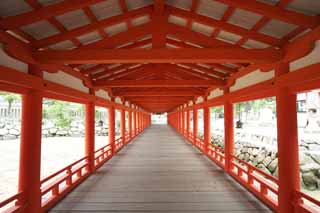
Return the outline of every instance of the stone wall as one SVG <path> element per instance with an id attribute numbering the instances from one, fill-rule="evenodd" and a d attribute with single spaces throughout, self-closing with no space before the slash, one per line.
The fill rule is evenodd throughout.
<path id="1" fill-rule="evenodd" d="M 42 136 L 45 137 L 69 136 L 80 137 L 78 136 L 83 137 L 85 133 L 85 129 L 83 121 L 73 121 L 70 126 L 63 128 L 57 127 L 54 123 L 48 122 L 44 123 L 42 126 Z M 0 140 L 5 140 L 16 139 L 20 137 L 21 130 L 20 126 L 22 125 L 20 123 L 16 123 L 8 121 L 2 121 L 4 122 L 0 122 Z M 101 136 L 107 136 L 108 134 L 108 125 L 97 122 L 96 124 L 95 122 L 95 134 Z"/>
<path id="2" fill-rule="evenodd" d="M 267 173 L 273 176 L 278 177 L 278 155 L 276 149 L 272 149 L 261 142 L 261 145 L 247 141 L 242 141 L 240 135 L 236 135 L 235 140 L 235 155 L 240 159 L 245 161 Z M 319 139 L 307 140 L 303 140 L 299 141 L 299 154 L 300 178 L 302 187 L 308 190 L 320 190 L 320 137 Z M 223 149 L 224 147 L 224 139 L 222 134 L 214 134 L 211 138 L 211 143 Z M 261 141 L 265 140 L 264 136 L 257 136 L 255 137 Z M 269 141 L 273 141 L 277 139 L 274 138 L 269 138 Z"/>

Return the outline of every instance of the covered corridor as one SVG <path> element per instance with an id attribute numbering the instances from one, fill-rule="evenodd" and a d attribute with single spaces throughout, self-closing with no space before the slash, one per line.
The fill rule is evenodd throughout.
<path id="1" fill-rule="evenodd" d="M 196 212 L 201 211 L 272 211 L 282 213 L 320 213 L 320 0 L 0 0 L 0 139 L 16 140 L 16 150 L 6 153 L 15 157 L 14 168 L 4 179 L 12 180 L 13 190 L 4 194 L 0 201 L 0 212 L 37 213 L 67 211 L 158 211 Z M 42 176 L 46 155 L 43 151 L 47 137 L 59 142 L 57 160 L 63 161 L 65 157 L 59 150 L 77 151 L 64 146 L 71 137 L 80 154 L 75 157 Z M 153 115 L 165 116 L 169 126 L 151 126 Z M 4 176 L 7 164 L 5 159 L 0 167 L 0 175 Z"/>
<path id="2" fill-rule="evenodd" d="M 219 167 L 213 163 L 197 150 L 192 144 L 185 140 L 170 127 L 163 125 L 153 125 L 148 128 L 125 148 L 120 151 L 117 155 L 99 169 L 83 183 L 72 192 L 50 211 L 51 213 L 68 212 L 157 212 L 226 212 L 272 212 L 230 177 Z"/>

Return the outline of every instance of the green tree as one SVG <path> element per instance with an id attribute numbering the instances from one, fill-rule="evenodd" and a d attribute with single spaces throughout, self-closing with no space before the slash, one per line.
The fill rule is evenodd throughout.
<path id="1" fill-rule="evenodd" d="M 64 128 L 70 126 L 72 120 L 71 115 L 71 113 L 70 104 L 66 102 L 53 100 L 46 100 L 44 101 L 43 114 L 43 118 L 48 119 L 53 121 L 57 127 Z"/>
<path id="2" fill-rule="evenodd" d="M 17 94 L 4 92 L 0 92 L 0 96 L 3 96 L 6 101 L 7 101 L 8 105 L 8 117 L 10 114 L 13 103 L 19 100 L 20 100 L 20 96 Z"/>

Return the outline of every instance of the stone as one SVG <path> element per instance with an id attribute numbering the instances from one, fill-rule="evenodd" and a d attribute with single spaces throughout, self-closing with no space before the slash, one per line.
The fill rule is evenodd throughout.
<path id="1" fill-rule="evenodd" d="M 264 160 L 265 156 L 264 154 L 260 153 L 253 159 L 253 165 L 257 165 Z"/>
<path id="2" fill-rule="evenodd" d="M 307 173 L 303 173 L 302 176 L 303 183 L 304 185 L 307 189 L 312 191 L 317 189 L 318 187 L 318 185 L 319 179 L 315 176 L 313 172 L 305 172 Z"/>
<path id="3" fill-rule="evenodd" d="M 318 151 L 319 152 L 314 152 L 310 153 L 310 157 L 316 162 L 319 164 L 320 164 L 320 152 Z"/>
<path id="4" fill-rule="evenodd" d="M 0 136 L 4 136 L 8 134 L 8 130 L 4 128 L 1 128 L 0 131 Z"/>
<path id="5" fill-rule="evenodd" d="M 9 132 L 10 135 L 13 135 L 17 137 L 20 135 L 20 131 L 16 129 L 10 129 Z"/>
<path id="6" fill-rule="evenodd" d="M 262 162 L 266 167 L 272 162 L 272 158 L 269 156 L 267 156 Z"/>
<path id="7" fill-rule="evenodd" d="M 56 134 L 60 136 L 64 136 L 68 135 L 68 131 L 66 130 L 61 129 L 63 130 L 58 130 Z"/>
<path id="8" fill-rule="evenodd" d="M 256 167 L 264 172 L 269 175 L 271 175 L 271 172 L 264 166 L 265 165 L 261 163 L 256 166 Z"/>
<path id="9" fill-rule="evenodd" d="M 252 155 L 257 156 L 260 150 L 258 148 L 254 148 L 252 152 Z"/>
<path id="10" fill-rule="evenodd" d="M 56 128 L 51 128 L 50 127 L 49 132 L 51 135 L 55 135 L 57 133 L 58 129 Z"/>
<path id="11" fill-rule="evenodd" d="M 316 173 L 320 168 L 320 165 L 316 163 L 311 163 L 304 165 L 300 167 L 301 172 L 303 173 L 312 172 Z"/>
<path id="12" fill-rule="evenodd" d="M 250 158 L 250 157 L 249 153 L 245 153 L 244 160 L 244 161 L 248 162 Z"/>
<path id="13" fill-rule="evenodd" d="M 273 175 L 273 176 L 278 178 L 278 171 L 279 173 L 278 168 L 277 166 L 276 168 L 272 175 Z"/>
<path id="14" fill-rule="evenodd" d="M 300 151 L 299 154 L 299 162 L 300 166 L 308 164 L 315 162 L 314 161 L 310 156 L 305 153 Z"/>
<path id="15" fill-rule="evenodd" d="M 239 159 L 243 160 L 244 158 L 244 154 L 240 154 L 239 157 Z"/>
<path id="16" fill-rule="evenodd" d="M 320 146 L 318 143 L 317 145 L 315 141 L 313 144 L 309 144 L 309 151 L 320 151 Z"/>
<path id="17" fill-rule="evenodd" d="M 269 164 L 267 168 L 268 168 L 268 170 L 272 173 L 277 169 L 278 165 L 278 158 L 275 159 Z"/>
<path id="18" fill-rule="evenodd" d="M 47 129 L 43 129 L 42 131 L 42 135 L 46 135 L 45 136 L 49 135 L 49 130 Z"/>

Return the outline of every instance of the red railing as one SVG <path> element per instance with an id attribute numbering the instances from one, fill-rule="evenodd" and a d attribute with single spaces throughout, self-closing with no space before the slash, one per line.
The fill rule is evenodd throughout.
<path id="1" fill-rule="evenodd" d="M 218 147 L 213 145 L 209 145 L 207 151 L 207 156 L 221 167 L 224 168 L 225 164 L 225 161 L 224 150 Z"/>
<path id="2" fill-rule="evenodd" d="M 0 202 L 0 212 L 6 213 L 17 212 L 24 212 L 22 211 L 25 205 L 23 202 L 22 197 L 23 199 L 23 194 L 24 193 L 20 192 L 15 195 L 5 200 Z"/>
<path id="3" fill-rule="evenodd" d="M 278 204 L 278 180 L 274 177 L 253 166 L 246 162 L 232 155 L 231 164 L 231 170 L 230 174 L 242 184 L 272 208 L 272 209 L 277 210 Z"/>
<path id="4" fill-rule="evenodd" d="M 298 213 L 313 213 L 320 212 L 320 201 L 313 198 L 301 192 L 296 191 L 294 202 L 293 204 L 295 207 L 295 212 Z"/>
<path id="5" fill-rule="evenodd" d="M 112 148 L 110 144 L 107 145 L 95 151 L 95 167 L 97 168 L 104 164 L 107 161 L 111 158 L 113 154 L 112 152 Z"/>
<path id="6" fill-rule="evenodd" d="M 58 171 L 47 177 L 41 181 L 42 206 L 42 210 L 46 211 L 52 207 L 55 203 L 76 186 L 85 178 L 89 175 L 88 168 L 88 157 L 85 157 Z"/>
<path id="7" fill-rule="evenodd" d="M 205 145 L 203 140 L 197 137 L 195 139 L 195 145 L 202 153 L 204 150 Z"/>
<path id="8" fill-rule="evenodd" d="M 115 142 L 115 151 L 116 153 L 121 150 L 121 149 L 124 145 L 124 142 L 122 137 L 120 137 L 116 139 Z"/>
<path id="9" fill-rule="evenodd" d="M 130 135 L 131 134 L 127 133 L 125 135 L 125 144 L 127 144 L 131 139 Z"/>

